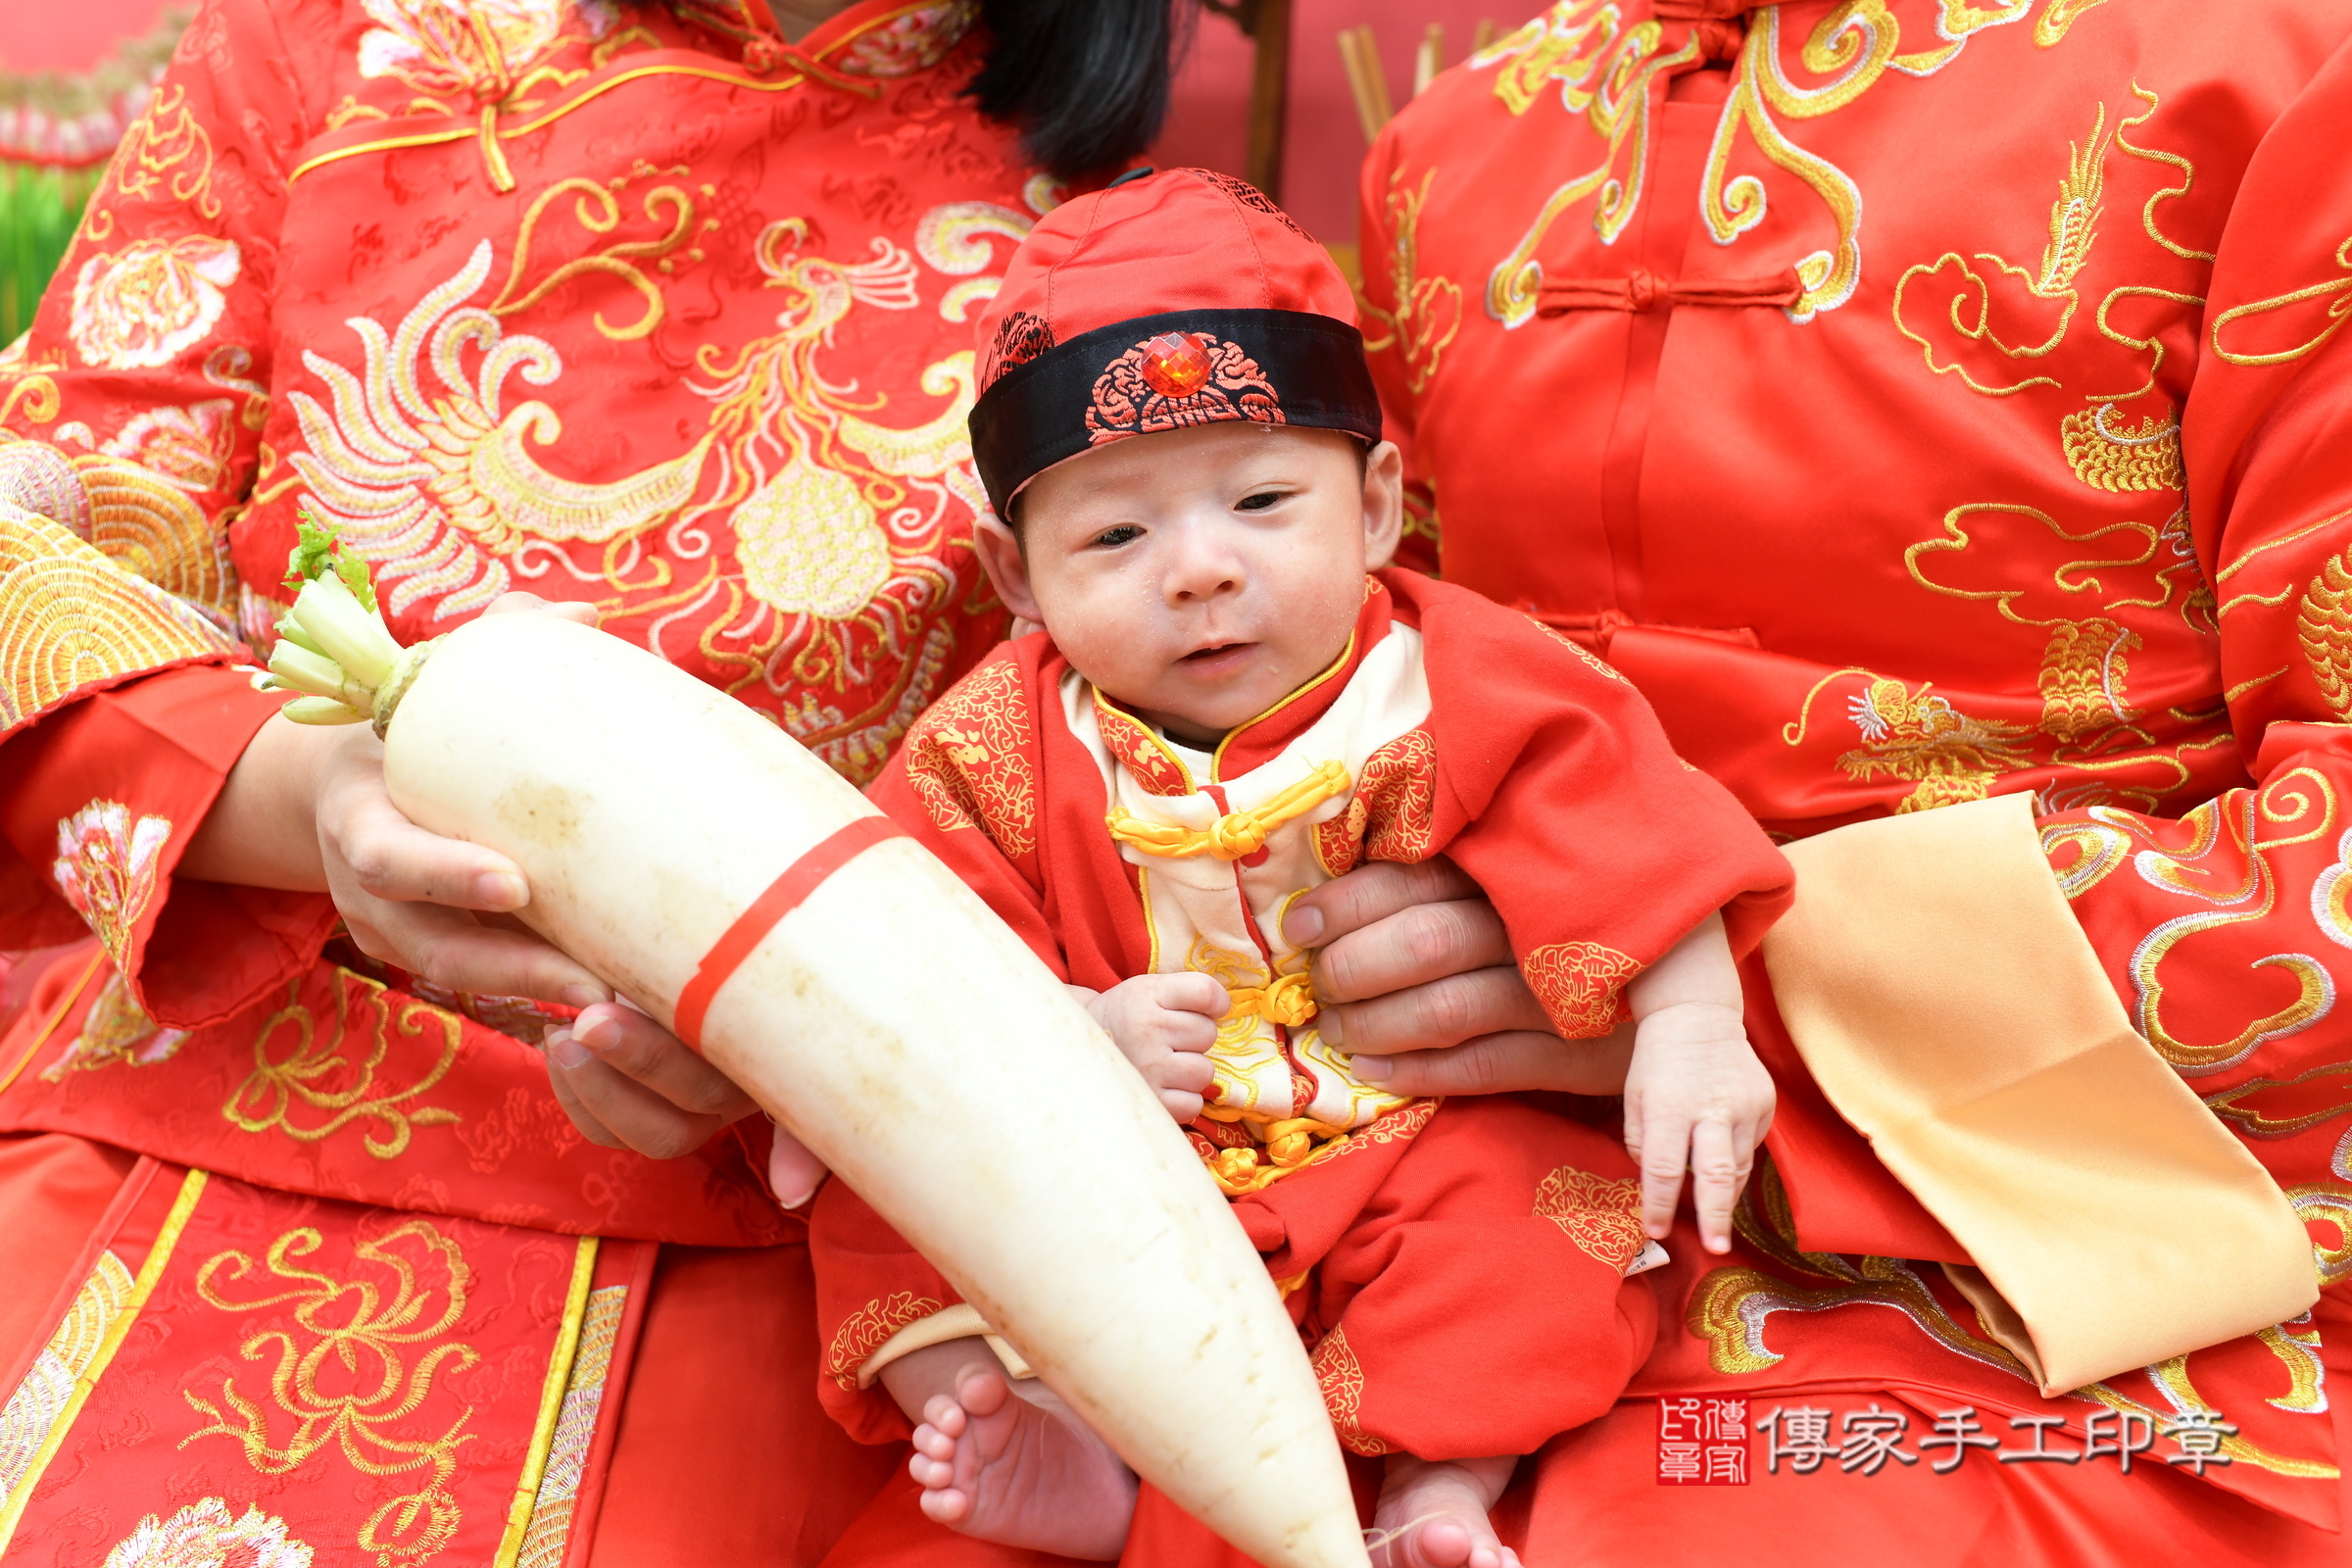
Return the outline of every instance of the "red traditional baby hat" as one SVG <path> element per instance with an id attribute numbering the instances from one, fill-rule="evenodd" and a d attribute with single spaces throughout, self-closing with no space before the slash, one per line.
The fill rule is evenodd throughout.
<path id="1" fill-rule="evenodd" d="M 1126 437 L 1228 419 L 1344 430 L 1372 443 L 1381 439 L 1381 414 L 1353 318 L 1352 292 L 1327 253 L 1262 194 L 1240 179 L 1197 168 L 1134 173 L 1048 213 L 1019 248 L 978 329 L 981 392 L 968 420 L 979 476 L 998 514 L 1034 475 L 1089 448 Z"/>

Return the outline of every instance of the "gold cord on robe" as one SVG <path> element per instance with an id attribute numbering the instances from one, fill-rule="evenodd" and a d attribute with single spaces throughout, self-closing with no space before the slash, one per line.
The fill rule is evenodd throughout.
<path id="1" fill-rule="evenodd" d="M 1350 788 L 1351 779 L 1346 765 L 1335 760 L 1322 762 L 1306 777 L 1276 794 L 1262 806 L 1224 814 L 1204 830 L 1151 822 L 1115 806 L 1104 819 L 1113 839 L 1147 855 L 1166 858 L 1184 858 L 1209 855 L 1226 861 L 1242 859 L 1262 850 L 1271 831 Z"/>

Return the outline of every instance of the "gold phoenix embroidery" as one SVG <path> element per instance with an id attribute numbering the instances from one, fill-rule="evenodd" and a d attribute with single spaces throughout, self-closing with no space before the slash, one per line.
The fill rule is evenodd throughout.
<path id="1" fill-rule="evenodd" d="M 558 442 L 564 425 L 554 408 L 535 400 L 505 407 L 505 382 L 517 371 L 536 386 L 555 382 L 564 367 L 555 346 L 530 335 L 506 336 L 494 312 L 465 305 L 484 284 L 491 269 L 491 245 L 484 239 L 458 274 L 425 294 L 389 337 L 362 318 L 363 370 L 358 376 L 313 350 L 304 361 L 328 386 L 332 413 L 305 390 L 291 394 L 304 447 L 289 458 L 318 507 L 390 584 L 389 608 L 396 613 L 428 595 L 437 595 L 436 619 L 479 610 L 508 589 L 512 580 L 506 560 L 530 542 L 604 542 L 635 533 L 675 513 L 692 497 L 710 437 L 676 458 L 611 484 L 562 479 L 541 466 L 528 445 Z M 460 356 L 468 345 L 481 352 L 478 367 L 468 378 Z M 429 389 L 418 369 L 427 363 L 441 385 Z"/>
<path id="2" fill-rule="evenodd" d="M 396 1020 L 386 1003 L 385 985 L 340 969 L 334 977 L 336 1016 L 324 1029 L 299 997 L 300 981 L 290 986 L 288 1003 L 264 1023 L 253 1044 L 255 1067 L 222 1106 L 223 1117 L 243 1131 L 258 1134 L 276 1130 L 301 1143 L 320 1142 L 356 1120 L 375 1124 L 363 1138 L 367 1152 L 380 1159 L 394 1159 L 408 1149 L 415 1127 L 457 1124 L 460 1114 L 444 1107 L 409 1103 L 438 1085 L 453 1067 L 464 1039 L 459 1017 L 419 1001 L 403 999 Z M 405 1088 L 378 1080 L 394 1046 L 394 1034 L 433 1049 L 433 1064 Z M 281 1037 L 291 1043 L 290 1051 L 277 1046 Z M 323 1113 L 323 1119 L 308 1120 L 306 1113 Z"/>
<path id="3" fill-rule="evenodd" d="M 143 466 L 101 455 L 74 459 L 73 470 L 87 499 L 91 517 L 91 542 L 120 566 L 206 612 L 220 625 L 227 625 L 234 611 L 236 582 L 211 522 L 185 488 Z M 208 484 L 217 473 L 217 467 L 204 475 Z"/>
<path id="4" fill-rule="evenodd" d="M 202 1300 L 226 1313 L 293 1307 L 293 1327 L 263 1330 L 244 1341 L 239 1352 L 248 1362 L 272 1359 L 267 1407 L 222 1379 L 219 1400 L 183 1390 L 183 1398 L 209 1422 L 182 1440 L 181 1447 L 213 1435 L 233 1438 L 258 1475 L 291 1475 L 331 1444 L 359 1474 L 379 1479 L 430 1472 L 416 1491 L 379 1505 L 357 1532 L 357 1546 L 383 1564 L 411 1568 L 438 1554 L 456 1535 L 462 1515 L 449 1487 L 474 1407 L 466 1404 L 436 1437 L 405 1437 L 398 1429 L 432 1396 L 434 1381 L 445 1367 L 468 1368 L 481 1358 L 474 1348 L 449 1336 L 466 1312 L 472 1272 L 457 1245 L 426 1220 L 413 1219 L 379 1236 L 357 1242 L 346 1279 L 306 1263 L 324 1244 L 318 1230 L 300 1226 L 273 1239 L 262 1259 L 232 1249 L 206 1260 L 195 1281 Z M 276 1415 L 295 1423 L 282 1444 L 273 1441 Z M 243 1285 L 268 1293 L 244 1299 L 227 1293 Z"/>

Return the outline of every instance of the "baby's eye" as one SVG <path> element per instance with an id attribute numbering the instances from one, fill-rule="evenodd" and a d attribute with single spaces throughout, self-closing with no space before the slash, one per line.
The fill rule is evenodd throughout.
<path id="1" fill-rule="evenodd" d="M 1134 525 L 1117 525 L 1102 532 L 1090 541 L 1092 546 L 1102 548 L 1116 548 L 1143 536 L 1144 530 Z"/>
<path id="2" fill-rule="evenodd" d="M 1284 498 L 1281 492 L 1261 491 L 1246 497 L 1236 503 L 1236 511 L 1252 512 L 1264 510 L 1276 504 Z"/>

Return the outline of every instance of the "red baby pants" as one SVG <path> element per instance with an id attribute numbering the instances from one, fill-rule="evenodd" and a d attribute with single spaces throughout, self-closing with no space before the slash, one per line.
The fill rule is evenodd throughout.
<path id="1" fill-rule="evenodd" d="M 1646 1283 L 1622 1271 L 1641 1249 L 1635 1172 L 1618 1142 L 1592 1127 L 1507 1096 L 1405 1105 L 1260 1192 L 1235 1200 L 1235 1213 L 1288 1296 L 1344 1446 L 1357 1453 L 1402 1452 L 1429 1459 L 1522 1454 L 1608 1410 L 1653 1344 L 1658 1308 Z M 822 1336 L 819 1400 L 857 1439 L 876 1443 L 904 1440 L 912 1429 L 878 1383 L 859 1389 L 858 1368 L 895 1332 L 961 1299 L 944 1278 L 843 1183 L 831 1181 L 817 1198 L 809 1227 Z"/>

